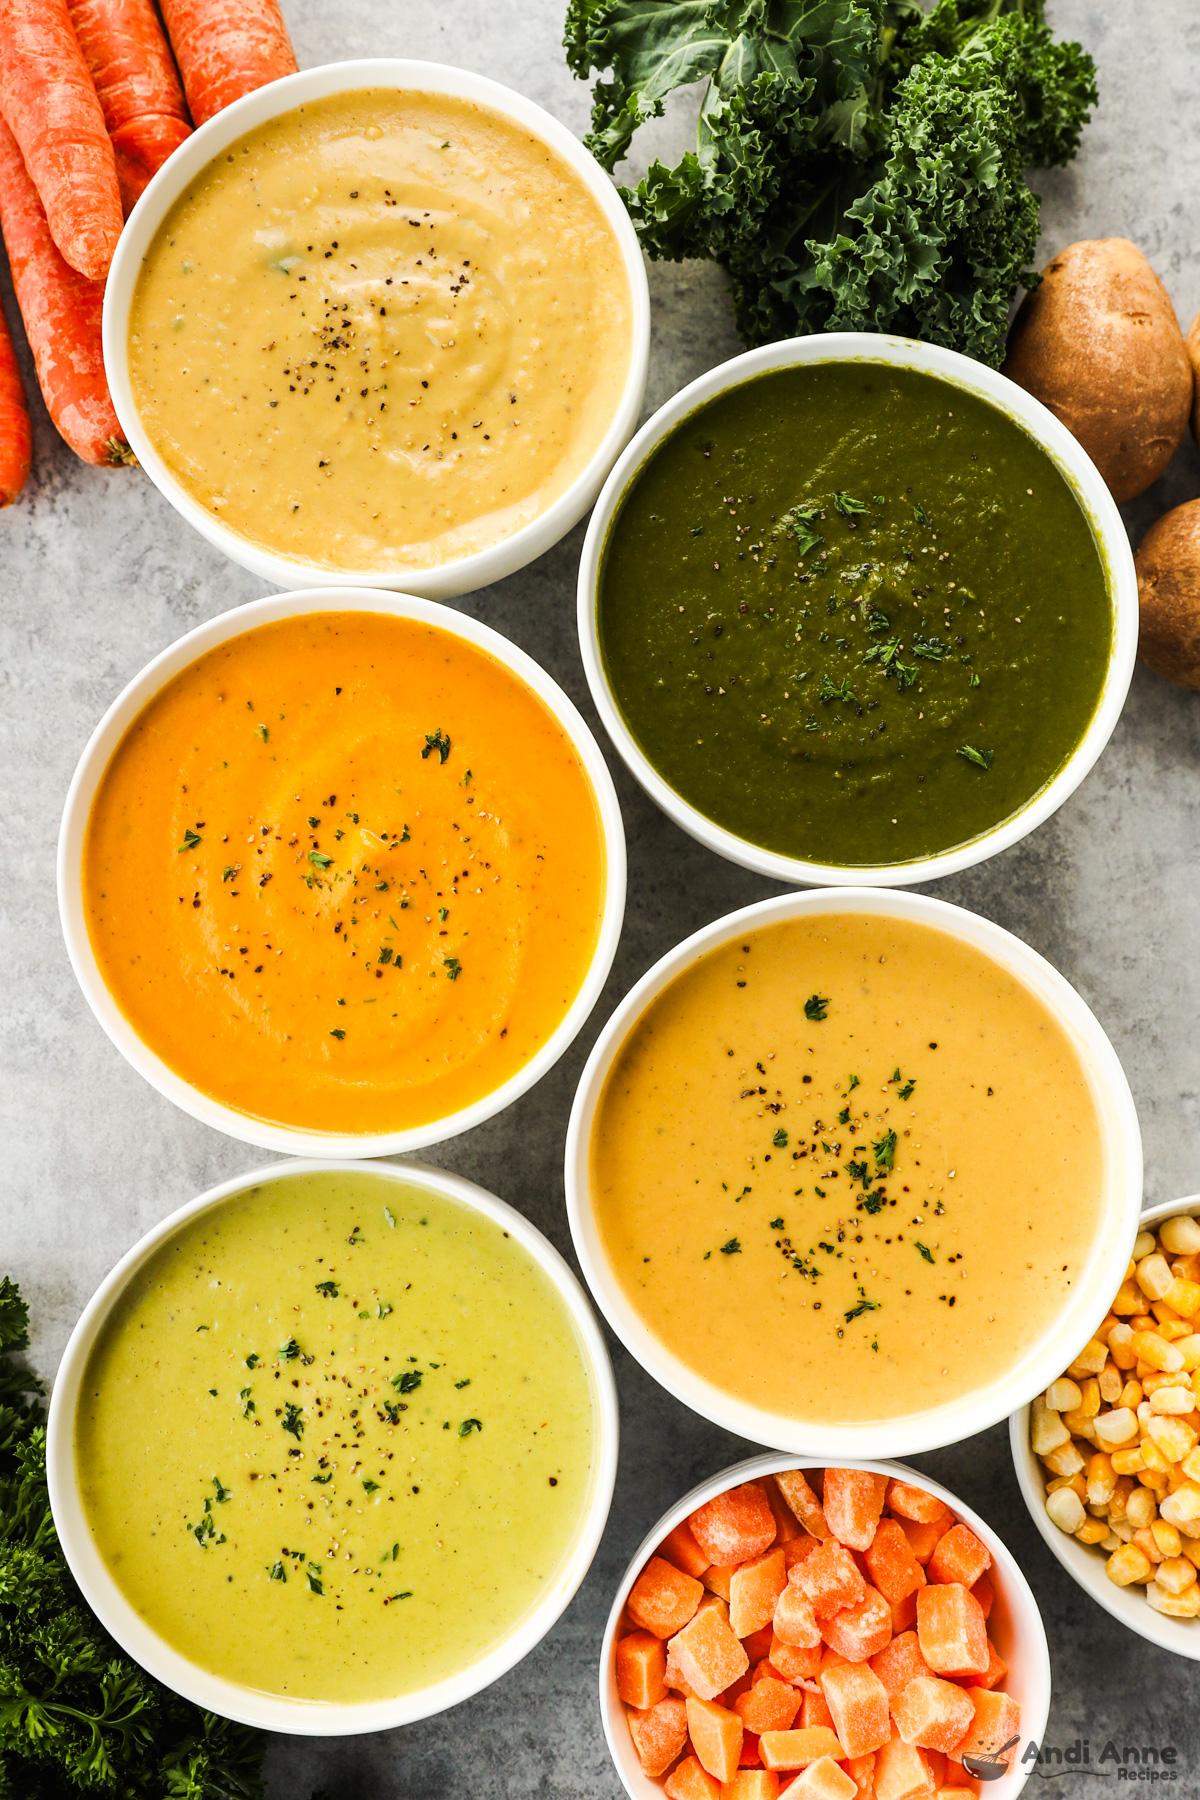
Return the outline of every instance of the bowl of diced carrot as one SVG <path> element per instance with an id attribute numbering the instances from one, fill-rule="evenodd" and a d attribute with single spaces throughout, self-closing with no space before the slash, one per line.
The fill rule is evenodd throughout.
<path id="1" fill-rule="evenodd" d="M 1027 1779 L 1026 1746 L 1040 1743 L 1049 1710 L 1051 1668 L 1037 1602 L 1012 1554 L 988 1524 L 944 1488 L 898 1463 L 864 1462 L 846 1468 L 764 1454 L 728 1469 L 692 1491 L 662 1518 L 635 1555 L 613 1601 L 600 1660 L 600 1702 L 610 1752 L 631 1800 L 919 1800 L 961 1800 L 984 1789 L 997 1800 L 1013 1800 Z"/>
<path id="2" fill-rule="evenodd" d="M 1181 1656 L 1200 1661 L 1200 1194 L 1156 1206 L 1143 1214 L 1133 1254 L 1107 1318 L 1058 1379 L 1010 1420 L 1010 1438 L 1018 1483 L 1037 1529 L 1068 1574 L 1103 1608 L 1139 1635 Z"/>

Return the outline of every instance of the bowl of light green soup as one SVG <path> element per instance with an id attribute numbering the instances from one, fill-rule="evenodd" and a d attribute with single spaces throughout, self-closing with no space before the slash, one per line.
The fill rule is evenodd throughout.
<path id="1" fill-rule="evenodd" d="M 1107 742 L 1125 701 L 1138 643 L 1137 585 L 1128 540 L 1113 499 L 1087 455 L 1052 412 L 994 370 L 940 347 L 874 334 L 832 334 L 774 344 L 736 357 L 685 388 L 646 423 L 614 467 L 590 521 L 581 562 L 578 603 L 580 643 L 592 696 L 612 741 L 645 791 L 680 827 L 726 858 L 780 881 L 897 885 L 953 873 L 1010 846 L 1051 815 L 1083 780 Z"/>
<path id="2" fill-rule="evenodd" d="M 425 1717 L 463 1700 L 504 1674 L 542 1638 L 570 1601 L 591 1562 L 607 1517 L 617 1461 L 617 1402 L 607 1351 L 580 1287 L 557 1252 L 519 1212 L 465 1180 L 416 1166 L 292 1162 L 220 1185 L 171 1216 L 130 1251 L 92 1299 L 70 1339 L 54 1389 L 46 1444 L 50 1497 L 61 1546 L 85 1597 L 123 1649 L 170 1687 L 206 1709 L 267 1730 L 326 1735 L 383 1729 Z"/>

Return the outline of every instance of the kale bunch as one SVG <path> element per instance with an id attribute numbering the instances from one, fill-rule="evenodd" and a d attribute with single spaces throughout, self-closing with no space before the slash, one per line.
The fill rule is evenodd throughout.
<path id="1" fill-rule="evenodd" d="M 28 1345 L 28 1311 L 12 1281 L 0 1280 L 0 1800 L 76 1800 L 77 1796 L 107 1795 L 120 1800 L 261 1800 L 263 1741 L 258 1733 L 203 1712 L 169 1692 L 123 1655 L 85 1605 L 57 1544 L 47 1493 L 44 1418 L 40 1384 L 13 1356 Z"/>
<path id="2" fill-rule="evenodd" d="M 1025 181 L 1025 168 L 1059 165 L 1072 159 L 1097 96 L 1092 59 L 1076 44 L 1055 42 L 1044 20 L 1044 0 L 939 0 L 928 14 L 913 0 L 570 0 L 564 46 L 576 76 L 609 70 L 595 85 L 590 147 L 609 170 L 622 160 L 640 123 L 660 113 L 670 91 L 706 79 L 695 149 L 672 168 L 656 160 L 636 189 L 621 189 L 645 250 L 655 259 L 710 258 L 728 271 L 739 331 L 749 345 L 824 330 L 886 331 L 925 338 L 997 366 L 1002 358 L 1009 310 L 1016 287 L 1038 281 L 1029 268 L 1038 237 L 1039 201 Z"/>

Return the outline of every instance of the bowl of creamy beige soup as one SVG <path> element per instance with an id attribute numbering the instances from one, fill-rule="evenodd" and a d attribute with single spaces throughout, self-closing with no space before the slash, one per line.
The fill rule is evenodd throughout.
<path id="1" fill-rule="evenodd" d="M 592 1293 L 625 1347 L 670 1391 L 720 1427 L 788 1452 L 847 1458 L 914 1453 L 970 1437 L 1043 1390 L 1102 1320 L 1136 1235 L 1143 1179 L 1139 1128 L 1129 1085 L 1103 1029 L 1065 978 L 1013 934 L 963 909 L 905 891 L 843 888 L 779 897 L 726 916 L 686 940 L 651 969 L 618 1007 L 596 1044 L 577 1089 L 566 1147 L 566 1198 L 575 1247 Z"/>
<path id="2" fill-rule="evenodd" d="M 48 1424 L 47 1471 L 57 1536 L 85 1598 L 125 1651 L 170 1687 L 210 1711 L 265 1729 L 324 1736 L 390 1728 L 440 1712 L 494 1682 L 537 1644 L 566 1607 L 587 1570 L 608 1517 L 619 1434 L 615 1386 L 604 1342 L 580 1286 L 554 1248 L 521 1213 L 468 1181 L 429 1167 L 293 1161 L 225 1182 L 172 1214 L 129 1251 L 90 1301 L 72 1335 L 56 1380 Z"/>
<path id="3" fill-rule="evenodd" d="M 524 96 L 469 71 L 417 61 L 372 58 L 304 71 L 239 100 L 190 136 L 150 184 L 126 226 L 107 286 L 104 319 L 105 366 L 119 419 L 143 467 L 179 513 L 236 562 L 283 588 L 309 587 L 330 579 L 445 598 L 487 584 L 525 565 L 555 543 L 589 508 L 636 422 L 645 382 L 649 336 L 648 285 L 633 227 L 610 179 L 569 131 Z"/>

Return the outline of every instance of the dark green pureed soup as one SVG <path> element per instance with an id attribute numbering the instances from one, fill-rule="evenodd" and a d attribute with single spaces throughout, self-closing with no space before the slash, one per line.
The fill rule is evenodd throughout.
<path id="1" fill-rule="evenodd" d="M 881 364 L 835 362 L 771 371 L 706 402 L 660 443 L 622 498 L 603 551 L 597 606 L 601 655 L 614 698 L 643 753 L 680 796 L 713 822 L 763 848 L 813 862 L 863 866 L 907 862 L 970 842 L 1017 813 L 1054 777 L 1083 737 L 1100 698 L 1113 642 L 1114 616 L 1106 566 L 1075 492 L 1031 436 L 997 408 L 938 378 Z"/>

